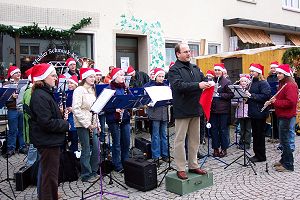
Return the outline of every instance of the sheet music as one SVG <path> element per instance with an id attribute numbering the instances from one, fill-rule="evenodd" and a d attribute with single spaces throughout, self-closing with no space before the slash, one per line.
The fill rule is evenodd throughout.
<path id="1" fill-rule="evenodd" d="M 146 87 L 145 89 L 148 94 L 150 97 L 154 105 L 157 103 L 155 102 L 161 101 L 168 100 L 172 99 L 172 92 L 170 88 L 171 87 L 165 86 L 153 86 L 151 87 Z"/>
<path id="2" fill-rule="evenodd" d="M 94 103 L 91 108 L 91 111 L 95 113 L 100 113 L 104 107 L 111 98 L 115 93 L 115 90 L 113 90 L 105 88 L 98 97 L 96 101 Z"/>

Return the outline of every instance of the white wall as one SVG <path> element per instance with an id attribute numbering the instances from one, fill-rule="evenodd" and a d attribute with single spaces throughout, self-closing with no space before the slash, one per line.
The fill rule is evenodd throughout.
<path id="1" fill-rule="evenodd" d="M 94 43 L 95 61 L 106 74 L 108 65 L 115 65 L 115 34 L 121 32 L 116 24 L 120 21 L 120 15 L 134 16 L 148 22 L 160 22 L 164 33 L 164 37 L 170 39 L 188 41 L 200 41 L 200 39 L 206 39 L 206 46 L 208 42 L 220 43 L 224 51 L 228 49 L 230 30 L 223 27 L 223 19 L 239 18 L 243 18 L 300 27 L 300 13 L 283 10 L 281 0 L 256 0 L 256 5 L 235 0 L 189 0 L 185 1 L 173 0 L 113 0 L 109 1 L 105 0 L 48 0 L 25 0 L 10 0 L 8 5 L 7 0 L 0 0 L 0 11 L 1 9 L 0 23 L 9 24 L 20 26 L 33 22 L 37 22 L 42 26 L 46 25 L 55 27 L 68 28 L 84 16 L 93 16 L 93 24 L 80 31 L 94 33 Z M 42 16 L 47 14 L 46 13 L 44 8 L 53 8 L 58 12 L 46 18 Z M 29 7 L 33 12 L 27 12 Z M 22 9 L 27 9 L 25 13 Z"/>

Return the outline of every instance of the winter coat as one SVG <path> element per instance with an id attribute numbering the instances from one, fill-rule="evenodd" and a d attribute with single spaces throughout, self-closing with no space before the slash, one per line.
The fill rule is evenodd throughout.
<path id="1" fill-rule="evenodd" d="M 274 102 L 275 112 L 277 116 L 278 117 L 282 118 L 286 118 L 288 119 L 293 117 L 296 116 L 297 109 L 298 95 L 298 87 L 296 83 L 294 81 L 290 80 L 285 80 L 287 81 L 282 81 L 280 84 L 279 91 L 286 82 L 287 85 L 280 91 L 276 97 L 276 101 Z"/>
<path id="2" fill-rule="evenodd" d="M 63 145 L 65 137 L 66 131 L 68 131 L 69 126 L 68 122 L 63 119 L 62 115 L 58 106 L 54 98 L 53 92 L 48 86 L 44 86 L 41 88 L 36 88 L 33 92 L 31 96 L 30 105 L 31 116 L 30 121 L 30 140 L 33 145 L 38 148 L 42 148 L 57 147 Z"/>
<path id="3" fill-rule="evenodd" d="M 269 84 L 264 80 L 259 81 L 258 78 L 253 78 L 253 79 L 250 90 L 249 91 L 252 97 L 248 98 L 248 115 L 251 119 L 252 118 L 262 119 L 267 117 L 269 113 L 269 109 L 265 109 L 262 113 L 261 110 L 263 107 L 265 102 L 271 98 L 271 90 Z"/>
<path id="4" fill-rule="evenodd" d="M 73 93 L 72 110 L 74 118 L 75 127 L 82 127 L 87 128 L 92 124 L 96 125 L 97 118 L 94 114 L 94 119 L 91 110 L 90 112 L 91 107 L 95 101 L 96 100 L 96 96 L 94 88 L 85 84 L 82 86 L 80 86 L 75 89 Z M 93 123 L 92 122 L 92 117 L 93 119 Z"/>
<path id="5" fill-rule="evenodd" d="M 193 64 L 189 63 L 184 63 L 178 60 L 177 60 L 169 71 L 168 75 L 168 79 L 171 85 L 173 100 L 173 111 L 175 119 L 184 118 L 198 117 L 204 114 L 203 113 L 201 107 L 199 103 L 200 96 L 203 90 L 199 88 L 199 83 L 204 81 L 204 76 L 199 67 Z"/>
<path id="6" fill-rule="evenodd" d="M 169 120 L 168 119 L 168 107 L 166 106 L 153 107 L 149 106 L 147 109 L 147 113 L 150 120 L 165 121 Z M 161 86 L 167 86 L 166 84 L 162 83 L 163 84 L 155 83 L 157 82 L 151 80 L 151 81 L 144 85 L 144 87 Z"/>
<path id="7" fill-rule="evenodd" d="M 219 94 L 219 97 L 214 97 L 212 103 L 211 109 L 211 113 L 225 114 L 229 114 L 231 109 L 231 99 L 232 99 L 234 95 L 228 86 L 231 84 L 230 80 L 221 76 L 219 79 L 218 84 L 215 85 L 215 87 L 218 87 L 216 92 Z M 217 82 L 217 78 L 215 78 L 214 81 Z"/>
<path id="8" fill-rule="evenodd" d="M 121 118 L 120 113 L 116 112 L 117 107 L 116 109 L 111 109 L 105 110 L 105 115 L 107 124 L 108 123 L 112 123 L 121 122 Z M 120 95 L 131 94 L 129 90 L 128 89 L 120 88 L 112 86 L 112 84 L 115 82 L 111 82 L 111 84 L 106 88 L 111 89 L 112 89 L 116 90 L 115 95 Z M 130 114 L 127 109 L 124 109 L 124 111 L 122 117 L 122 122 L 125 123 L 129 123 L 130 121 Z M 126 93 L 125 91 L 126 89 Z"/>

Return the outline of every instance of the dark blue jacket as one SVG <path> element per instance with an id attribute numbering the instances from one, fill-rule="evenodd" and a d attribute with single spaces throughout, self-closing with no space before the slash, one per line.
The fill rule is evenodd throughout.
<path id="1" fill-rule="evenodd" d="M 199 67 L 193 64 L 189 63 L 184 63 L 178 60 L 174 64 L 170 69 L 168 75 L 168 79 L 171 85 L 173 100 L 173 111 L 175 119 L 197 117 L 203 115 L 203 111 L 199 102 L 200 96 L 203 90 L 199 88 L 199 83 L 204 81 L 204 76 Z"/>
<path id="2" fill-rule="evenodd" d="M 253 78 L 253 79 L 250 90 L 249 91 L 251 95 L 251 96 L 248 100 L 248 115 L 251 119 L 252 118 L 262 119 L 267 117 L 269 113 L 269 109 L 265 109 L 262 113 L 261 110 L 263 107 L 265 102 L 271 98 L 271 90 L 269 85 L 267 81 L 264 80 L 260 81 L 259 82 L 258 78 Z"/>
<path id="3" fill-rule="evenodd" d="M 106 122 L 109 123 L 113 123 L 120 122 L 120 114 L 115 111 L 115 109 L 110 109 L 112 110 L 106 110 L 105 112 Z M 129 123 L 130 121 L 130 115 L 127 109 L 124 109 L 123 117 L 122 118 L 122 122 L 125 123 Z M 125 95 L 125 91 L 124 88 L 115 88 L 116 92 L 115 91 L 115 95 Z M 110 84 L 107 88 L 109 89 L 113 89 Z M 129 91 L 130 90 L 126 91 L 128 93 Z"/>
<path id="4" fill-rule="evenodd" d="M 279 82 L 277 76 L 276 72 L 275 74 L 272 74 L 267 77 L 267 82 L 269 83 L 271 90 L 271 94 L 272 96 L 276 94 L 278 87 Z"/>
<path id="5" fill-rule="evenodd" d="M 211 109 L 211 113 L 225 114 L 229 114 L 231 110 L 231 100 L 234 96 L 233 92 L 232 92 L 228 86 L 231 85 L 231 81 L 228 79 L 221 76 L 218 83 L 219 87 L 217 90 L 217 93 L 218 91 L 220 97 L 214 97 L 212 103 Z M 214 81 L 217 82 L 217 78 L 214 78 Z"/>

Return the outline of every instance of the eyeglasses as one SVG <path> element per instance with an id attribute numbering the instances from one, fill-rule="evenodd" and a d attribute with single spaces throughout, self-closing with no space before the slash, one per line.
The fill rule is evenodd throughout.
<path id="1" fill-rule="evenodd" d="M 185 53 L 186 54 L 191 53 L 191 50 L 189 50 L 185 51 L 181 52 L 181 53 Z"/>

